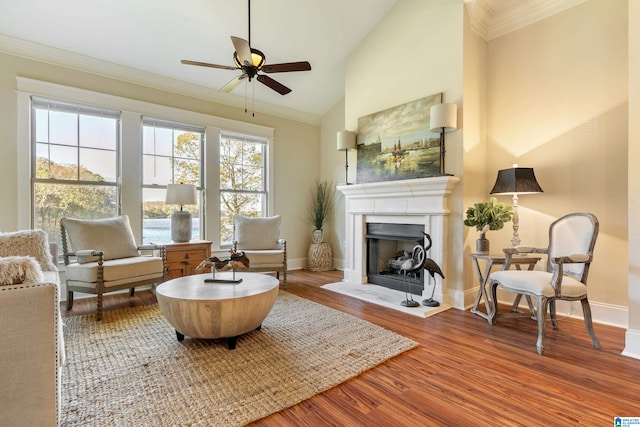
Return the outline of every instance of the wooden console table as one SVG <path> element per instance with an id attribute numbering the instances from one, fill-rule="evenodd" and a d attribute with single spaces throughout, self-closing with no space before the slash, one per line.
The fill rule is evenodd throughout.
<path id="1" fill-rule="evenodd" d="M 491 301 L 487 293 L 486 287 L 493 265 L 502 265 L 502 269 L 507 271 L 513 264 L 519 271 L 522 265 L 527 265 L 529 270 L 533 270 L 536 263 L 542 258 L 534 256 L 512 256 L 509 264 L 505 264 L 506 258 L 505 254 L 493 254 L 471 253 L 476 274 L 480 287 L 473 306 L 470 311 L 475 314 L 479 315 L 489 321 L 489 314 L 492 308 L 490 304 L 496 304 L 496 301 Z M 530 296 L 526 296 L 527 302 L 532 315 L 536 314 Z M 518 294 L 512 306 L 512 311 L 516 311 L 522 295 Z M 485 312 L 478 310 L 478 306 L 481 299 L 484 299 Z M 480 267 L 479 260 L 486 261 L 486 266 L 483 273 Z"/>

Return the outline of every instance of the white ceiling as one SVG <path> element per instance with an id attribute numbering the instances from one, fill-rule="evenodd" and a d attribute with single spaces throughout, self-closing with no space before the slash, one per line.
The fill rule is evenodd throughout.
<path id="1" fill-rule="evenodd" d="M 0 0 L 0 50 L 100 73 L 109 76 L 188 94 L 196 94 L 228 104 L 242 106 L 245 101 L 245 85 L 241 84 L 229 94 L 216 91 L 238 74 L 234 71 L 183 65 L 179 60 L 186 59 L 233 66 L 231 35 L 248 39 L 247 0 Z M 321 117 L 343 97 L 345 61 L 349 54 L 399 0 L 254 0 L 251 4 L 251 46 L 264 52 L 268 63 L 275 63 L 306 60 L 311 63 L 312 71 L 270 74 L 293 91 L 283 97 L 260 83 L 247 86 L 249 99 L 255 96 L 257 110 L 266 111 L 275 106 L 283 110 L 301 112 L 312 118 Z M 583 0 L 463 0 L 475 16 L 475 28 L 482 34 L 505 10 L 540 4 L 574 2 Z"/>

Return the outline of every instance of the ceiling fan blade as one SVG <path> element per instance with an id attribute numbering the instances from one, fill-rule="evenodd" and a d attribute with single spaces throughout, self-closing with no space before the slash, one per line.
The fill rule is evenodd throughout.
<path id="1" fill-rule="evenodd" d="M 220 91 L 225 92 L 231 92 L 246 76 L 246 74 L 241 74 L 227 83 L 225 86 L 220 89 Z"/>
<path id="2" fill-rule="evenodd" d="M 274 90 L 282 95 L 285 95 L 292 91 L 290 89 L 270 77 L 265 75 L 259 74 L 257 76 L 257 80 Z"/>
<path id="3" fill-rule="evenodd" d="M 253 65 L 251 50 L 249 43 L 245 40 L 239 37 L 231 36 L 231 39 L 238 57 L 245 65 L 249 66 Z"/>
<path id="4" fill-rule="evenodd" d="M 236 70 L 237 68 L 238 67 L 230 66 L 220 65 L 188 60 L 181 60 L 182 65 L 183 64 L 190 65 L 202 66 L 206 67 L 222 69 L 231 70 Z"/>
<path id="5" fill-rule="evenodd" d="M 305 61 L 301 61 L 299 62 L 291 62 L 287 63 L 271 64 L 265 65 L 262 69 L 263 72 L 270 73 L 288 72 L 299 71 L 307 71 L 311 70 L 311 66 L 309 62 Z"/>

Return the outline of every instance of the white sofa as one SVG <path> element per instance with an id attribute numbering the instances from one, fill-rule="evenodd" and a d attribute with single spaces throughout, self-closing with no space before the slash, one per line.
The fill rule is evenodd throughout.
<path id="1" fill-rule="evenodd" d="M 0 335 L 2 342 L 0 349 L 0 426 L 58 426 L 60 422 L 61 394 L 60 371 L 65 358 L 61 319 L 59 314 L 60 282 L 59 275 L 54 261 L 57 257 L 57 246 L 48 244 L 46 233 L 40 230 L 26 230 L 17 232 L 0 234 L 0 303 Z M 42 271 L 24 269 L 24 265 L 29 265 L 30 257 Z M 33 280 L 34 273 L 39 280 Z M 13 274 L 13 280 L 7 273 Z"/>

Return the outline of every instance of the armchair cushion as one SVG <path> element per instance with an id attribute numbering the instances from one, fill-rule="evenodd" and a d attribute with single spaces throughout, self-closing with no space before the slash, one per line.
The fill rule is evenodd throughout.
<path id="1" fill-rule="evenodd" d="M 17 256 L 30 256 L 35 258 L 43 271 L 57 271 L 57 267 L 53 264 L 49 247 L 47 234 L 42 230 L 22 230 L 19 231 L 0 234 L 0 257 Z"/>
<path id="2" fill-rule="evenodd" d="M 246 256 L 249 260 L 250 267 L 280 266 L 284 263 L 285 259 L 284 260 L 285 255 L 283 250 L 243 250 Z"/>
<path id="3" fill-rule="evenodd" d="M 555 296 L 555 291 L 551 284 L 553 274 L 545 271 L 532 271 L 505 270 L 501 271 L 497 271 L 491 274 L 491 279 L 501 285 L 504 289 L 519 293 L 524 293 L 532 295 L 541 295 L 547 298 L 551 298 Z M 563 275 L 561 285 L 561 291 L 563 296 L 573 298 L 579 298 L 587 294 L 587 289 L 586 285 L 571 276 Z"/>
<path id="4" fill-rule="evenodd" d="M 62 218 L 61 223 L 65 228 L 71 245 L 74 251 L 91 250 L 103 251 L 105 260 L 117 259 L 131 257 L 136 257 L 140 255 L 132 232 L 130 226 L 128 216 L 122 215 L 117 217 L 94 220 L 84 220 L 69 218 Z M 85 256 L 78 256 L 78 263 L 85 263 L 97 261 L 97 257 Z"/>
<path id="5" fill-rule="evenodd" d="M 8 257 L 0 257 L 0 285 L 6 285 L 26 283 L 35 283 L 42 282 L 44 279 L 40 265 L 34 257 L 22 256 L 10 256 Z"/>
<path id="6" fill-rule="evenodd" d="M 138 256 L 105 261 L 103 265 L 103 277 L 105 287 L 115 286 L 137 281 L 155 278 L 161 278 L 163 274 L 163 263 L 162 259 L 158 257 Z M 93 284 L 97 283 L 98 266 L 97 262 L 83 264 L 75 263 L 69 264 L 66 268 L 67 280 L 75 282 L 83 282 Z"/>
<path id="7" fill-rule="evenodd" d="M 260 217 L 252 218 L 239 215 L 234 215 L 234 221 L 235 233 L 234 238 L 237 242 L 237 248 L 241 250 L 247 249 L 258 250 L 268 250 L 278 248 L 278 240 L 280 236 L 280 231 L 281 215 L 269 217 Z"/>

